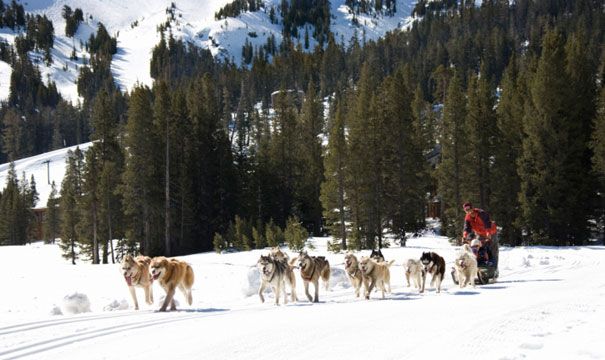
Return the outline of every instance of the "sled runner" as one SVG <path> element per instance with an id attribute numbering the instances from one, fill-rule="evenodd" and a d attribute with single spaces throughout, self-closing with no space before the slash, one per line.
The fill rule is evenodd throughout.
<path id="1" fill-rule="evenodd" d="M 477 276 L 475 280 L 475 284 L 485 285 L 491 282 L 495 282 L 498 277 L 498 270 L 491 267 L 479 267 L 478 270 Z M 454 284 L 459 285 L 458 276 L 455 268 L 453 267 L 451 273 Z"/>

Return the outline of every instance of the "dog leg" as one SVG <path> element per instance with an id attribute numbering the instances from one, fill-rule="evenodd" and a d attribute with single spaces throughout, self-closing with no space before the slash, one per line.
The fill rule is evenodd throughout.
<path id="1" fill-rule="evenodd" d="M 425 288 L 426 278 L 426 272 L 422 274 L 422 285 L 420 290 L 419 293 L 423 293 Z"/>
<path id="2" fill-rule="evenodd" d="M 263 293 L 266 286 L 266 284 L 265 282 L 261 282 L 261 284 L 259 288 L 258 294 L 260 298 L 262 303 L 264 303 L 264 298 L 262 293 Z"/>
<path id="3" fill-rule="evenodd" d="M 366 294 L 366 299 L 368 299 L 369 300 L 371 292 L 374 288 L 376 284 L 376 282 L 373 278 L 369 286 L 369 288 L 368 286 L 365 296 Z"/>
<path id="4" fill-rule="evenodd" d="M 317 303 L 319 302 L 318 300 L 319 284 L 319 280 L 318 278 L 316 282 L 314 282 L 315 291 L 315 295 L 314 300 L 313 302 Z"/>
<path id="5" fill-rule="evenodd" d="M 440 293 L 440 289 L 441 283 L 443 279 L 442 275 L 436 274 L 436 278 L 438 275 L 437 282 L 437 288 L 436 292 L 439 293 Z"/>
<path id="6" fill-rule="evenodd" d="M 139 307 L 136 295 L 134 286 L 130 286 L 128 287 L 132 298 L 133 298 L 134 303 L 135 307 L 135 310 L 139 310 Z"/>
<path id="7" fill-rule="evenodd" d="M 273 292 L 275 299 L 275 305 L 279 305 L 279 296 L 281 295 L 280 290 L 279 282 L 278 280 L 278 285 L 271 285 L 271 288 Z"/>
<path id="8" fill-rule="evenodd" d="M 307 297 L 310 302 L 313 302 L 313 298 L 311 296 L 309 292 L 309 281 L 304 281 L 304 283 L 305 293 Z"/>
<path id="9" fill-rule="evenodd" d="M 152 305 L 153 303 L 151 292 L 152 290 L 151 286 L 145 286 L 144 289 L 146 303 L 149 305 Z"/>
<path id="10" fill-rule="evenodd" d="M 171 287 L 167 289 L 166 293 L 166 297 L 164 302 L 160 309 L 163 313 L 166 309 L 169 303 L 171 304 L 171 310 L 175 310 L 176 308 L 173 299 L 175 292 L 175 288 Z"/>
<path id="11" fill-rule="evenodd" d="M 407 284 L 408 289 L 410 286 L 410 276 L 407 272 L 406 270 L 406 275 L 405 273 Z"/>
<path id="12" fill-rule="evenodd" d="M 192 305 L 192 298 L 191 289 L 187 289 L 184 284 L 180 284 L 179 287 L 179 289 L 183 294 L 187 301 L 189 305 Z"/>
<path id="13" fill-rule="evenodd" d="M 291 282 L 290 284 L 291 290 L 291 294 L 292 302 L 297 302 L 298 300 L 296 292 L 296 279 L 295 275 L 293 271 L 290 271 L 290 278 Z"/>
<path id="14" fill-rule="evenodd" d="M 284 300 L 284 304 L 287 304 L 287 298 L 286 285 L 286 281 L 284 277 L 284 279 L 280 284 L 281 292 L 282 293 L 283 293 Z"/>

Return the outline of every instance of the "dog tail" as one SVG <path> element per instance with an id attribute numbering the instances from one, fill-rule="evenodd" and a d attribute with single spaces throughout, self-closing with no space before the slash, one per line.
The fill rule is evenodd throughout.
<path id="1" fill-rule="evenodd" d="M 293 257 L 288 263 L 291 269 L 293 269 L 293 268 L 298 257 L 296 256 L 297 257 Z"/>
<path id="2" fill-rule="evenodd" d="M 328 261 L 326 259 L 324 268 L 321 274 L 322 279 L 325 283 L 325 286 L 326 292 L 329 288 L 329 282 L 331 275 L 331 268 Z"/>
<path id="3" fill-rule="evenodd" d="M 392 260 L 391 261 L 387 263 L 388 268 L 389 267 L 396 261 L 394 259 Z"/>
<path id="4" fill-rule="evenodd" d="M 468 243 L 465 243 L 463 246 L 463 250 L 469 253 L 474 255 L 474 254 Z"/>

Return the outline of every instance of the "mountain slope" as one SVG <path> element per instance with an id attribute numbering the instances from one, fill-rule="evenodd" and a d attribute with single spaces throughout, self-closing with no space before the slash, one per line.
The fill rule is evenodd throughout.
<path id="1" fill-rule="evenodd" d="M 91 34 L 96 32 L 99 22 L 103 24 L 111 35 L 117 37 L 118 51 L 112 62 L 112 73 L 120 89 L 128 91 L 137 83 L 149 85 L 153 82 L 148 71 L 153 47 L 160 41 L 159 25 L 167 23 L 172 13 L 171 29 L 173 36 L 211 50 L 214 56 L 240 63 L 242 46 L 248 41 L 253 47 L 263 45 L 271 35 L 275 36 L 278 45 L 282 40 L 280 24 L 271 24 L 268 9 L 280 6 L 281 0 L 264 0 L 265 10 L 242 14 L 237 17 L 215 21 L 214 14 L 231 0 L 131 0 L 126 2 L 119 0 L 31 0 L 22 3 L 26 11 L 35 14 L 44 14 L 54 23 L 55 43 L 52 50 L 53 64 L 48 67 L 40 61 L 40 67 L 43 79 L 52 79 L 63 96 L 74 103 L 78 101 L 76 82 L 79 68 L 83 65 L 83 57 L 88 56 L 84 46 Z M 397 0 L 397 11 L 394 16 L 355 15 L 357 26 L 353 25 L 353 14 L 349 13 L 344 0 L 333 0 L 331 4 L 331 29 L 337 40 L 347 42 L 356 33 L 359 38 L 375 40 L 389 31 L 407 25 L 415 0 Z M 84 14 L 84 21 L 73 38 L 65 37 L 65 21 L 62 16 L 62 8 L 67 5 L 73 9 L 80 8 Z M 7 99 L 11 72 L 0 65 L 0 99 Z M 0 38 L 12 44 L 15 34 L 6 28 L 0 31 Z M 79 59 L 70 60 L 73 50 Z M 317 43 L 312 40 L 308 49 L 312 49 Z M 32 56 L 42 58 L 41 53 Z"/>

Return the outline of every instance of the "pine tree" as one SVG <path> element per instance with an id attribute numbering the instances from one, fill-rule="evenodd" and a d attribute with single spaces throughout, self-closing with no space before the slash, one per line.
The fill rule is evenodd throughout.
<path id="1" fill-rule="evenodd" d="M 277 189 L 273 189 L 276 193 L 278 204 L 278 208 L 273 210 L 274 212 L 271 217 L 275 219 L 281 226 L 285 225 L 286 220 L 293 212 L 298 210 L 298 205 L 295 201 L 295 196 L 300 174 L 299 170 L 301 165 L 300 158 L 302 153 L 300 139 L 298 135 L 297 118 L 297 111 L 293 104 L 293 100 L 283 85 L 277 98 L 277 103 L 275 107 L 274 132 L 270 140 L 270 160 L 272 171 L 275 171 Z"/>
<path id="2" fill-rule="evenodd" d="M 53 181 L 51 185 L 51 191 L 48 198 L 46 205 L 46 210 L 44 216 L 44 239 L 46 243 L 55 243 L 55 239 L 60 236 L 60 221 L 61 217 L 60 212 L 60 199 L 56 197 L 58 193 L 57 191 L 55 182 Z"/>
<path id="3" fill-rule="evenodd" d="M 304 173 L 298 193 L 302 209 L 300 216 L 303 222 L 312 224 L 313 235 L 320 236 L 322 221 L 322 208 L 320 200 L 321 186 L 324 173 L 322 151 L 322 140 L 320 137 L 324 130 L 324 120 L 323 107 L 315 90 L 313 81 L 310 81 L 308 87 L 302 107 L 298 122 L 300 129 L 300 140 L 302 147 L 301 159 Z"/>
<path id="4" fill-rule="evenodd" d="M 148 88 L 139 86 L 134 88 L 131 94 L 128 115 L 129 120 L 126 126 L 123 141 L 123 145 L 128 155 L 125 161 L 125 169 L 122 175 L 122 184 L 118 187 L 123 199 L 123 209 L 127 217 L 126 236 L 132 244 L 140 247 L 140 252 L 149 255 L 161 254 L 161 232 L 156 228 L 162 224 L 160 217 L 163 205 L 161 173 L 158 168 L 157 159 L 161 158 L 161 150 L 156 146 L 159 142 L 153 131 L 153 106 L 151 100 L 151 94 Z"/>
<path id="5" fill-rule="evenodd" d="M 172 139 L 174 130 L 173 128 L 172 117 L 170 113 L 171 109 L 171 100 L 168 91 L 168 85 L 163 81 L 153 88 L 156 92 L 154 104 L 154 126 L 159 138 L 161 139 L 164 151 L 163 161 L 164 175 L 164 211 L 163 215 L 164 219 L 164 252 L 165 256 L 171 256 L 172 252 L 171 241 L 171 200 L 170 202 L 171 159 L 173 156 L 170 148 L 174 146 L 173 142 L 177 139 Z"/>
<path id="6" fill-rule="evenodd" d="M 394 76 L 384 81 L 384 105 L 383 120 L 386 130 L 383 145 L 386 158 L 385 175 L 385 195 L 387 212 L 386 217 L 391 225 L 391 232 L 396 234 L 396 238 L 403 247 L 406 241 L 406 232 L 416 232 L 424 226 L 425 216 L 424 211 L 428 181 L 427 165 L 423 151 L 426 145 L 422 127 L 415 122 L 414 113 L 412 107 L 413 95 L 405 81 L 403 72 L 397 71 Z"/>
<path id="7" fill-rule="evenodd" d="M 22 215 L 19 210 L 21 202 L 19 188 L 19 183 L 15 169 L 15 165 L 12 161 L 9 165 L 9 169 L 5 187 L 0 198 L 0 213 L 4 214 L 0 218 L 0 244 L 5 245 L 16 245 L 25 244 L 25 239 L 19 239 L 19 226 L 20 218 Z"/>
<path id="8" fill-rule="evenodd" d="M 284 237 L 289 248 L 294 251 L 302 251 L 304 248 L 306 243 L 309 236 L 308 232 L 304 228 L 297 217 L 293 216 L 288 218 L 284 232 Z"/>
<path id="9" fill-rule="evenodd" d="M 531 240 L 536 244 L 564 245 L 581 243 L 587 237 L 587 221 L 586 190 L 581 180 L 578 167 L 584 155 L 581 142 L 586 140 L 577 138 L 577 120 L 572 117 L 570 78 L 567 72 L 567 63 L 562 36 L 555 30 L 549 30 L 543 38 L 542 53 L 538 63 L 536 72 L 530 81 L 529 90 L 530 97 L 525 110 L 523 150 L 520 161 L 519 173 L 522 179 L 520 198 L 524 222 L 530 232 Z"/>
<path id="10" fill-rule="evenodd" d="M 25 237 L 27 242 L 31 242 L 31 239 L 37 239 L 38 233 L 37 229 L 34 225 L 36 220 L 35 216 L 31 211 L 31 209 L 35 208 L 39 200 L 39 193 L 37 192 L 35 179 L 32 174 L 30 180 L 28 183 L 25 177 L 25 173 L 23 173 L 22 188 L 21 193 L 23 204 L 22 210 L 23 212 L 23 218 L 25 230 Z"/>
<path id="11" fill-rule="evenodd" d="M 89 148 L 85 154 L 85 160 L 82 172 L 82 196 L 80 200 L 80 221 L 77 226 L 78 238 L 81 244 L 82 252 L 88 255 L 92 260 L 92 264 L 100 264 L 99 247 L 100 230 L 99 230 L 100 208 L 100 201 L 99 197 L 100 191 L 101 162 L 99 149 L 93 146 Z"/>
<path id="12" fill-rule="evenodd" d="M 525 82 L 518 69 L 517 58 L 513 55 L 503 77 L 499 102 L 497 109 L 497 123 L 498 135 L 495 140 L 494 153 L 495 153 L 492 177 L 497 180 L 492 183 L 492 193 L 490 209 L 491 217 L 498 220 L 497 226 L 501 228 L 499 235 L 499 241 L 505 244 L 520 245 L 521 232 L 516 222 L 520 212 L 520 206 L 518 196 L 520 189 L 520 180 L 517 170 L 517 163 L 522 151 L 524 104 L 527 93 Z"/>
<path id="13" fill-rule="evenodd" d="M 235 188 L 235 174 L 230 144 L 223 129 L 216 87 L 211 75 L 207 73 L 191 85 L 188 94 L 188 102 L 189 115 L 192 125 L 193 145 L 192 150 L 195 152 L 191 155 L 196 162 L 195 169 L 194 187 L 196 198 L 197 219 L 199 232 L 193 244 L 195 250 L 200 251 L 212 249 L 211 239 L 214 233 L 224 231 L 230 219 L 234 218 L 234 196 L 230 190 Z"/>
<path id="14" fill-rule="evenodd" d="M 470 164 L 470 176 L 465 179 L 465 186 L 471 197 L 467 198 L 483 209 L 489 210 L 491 190 L 491 160 L 493 156 L 493 144 L 497 134 L 495 107 L 495 97 L 486 77 L 486 66 L 484 61 L 481 66 L 481 71 L 479 75 L 473 74 L 469 84 L 467 118 L 466 122 L 468 137 L 468 150 L 466 156 Z"/>
<path id="15" fill-rule="evenodd" d="M 464 183 L 468 169 L 467 161 L 468 139 L 467 129 L 465 124 L 466 114 L 466 98 L 459 73 L 455 72 L 448 86 L 446 101 L 444 105 L 442 122 L 439 137 L 439 141 L 442 146 L 441 154 L 442 160 L 437 169 L 438 173 L 438 186 L 444 205 L 445 210 L 442 216 L 442 232 L 450 238 L 456 238 L 461 235 L 464 217 L 461 208 L 462 203 L 466 200 L 464 190 Z"/>
<path id="16" fill-rule="evenodd" d="M 66 161 L 67 165 L 65 174 L 62 182 L 61 189 L 60 211 L 63 219 L 61 226 L 62 230 L 62 237 L 59 246 L 63 252 L 63 257 L 71 260 L 74 265 L 79 256 L 75 249 L 79 244 L 77 226 L 80 221 L 80 215 L 79 206 L 82 194 L 81 190 L 82 186 L 81 167 L 83 156 L 78 147 L 74 152 L 68 151 Z"/>
<path id="17" fill-rule="evenodd" d="M 363 67 L 360 81 L 354 95 L 354 105 L 347 125 L 349 129 L 349 152 L 347 168 L 347 193 L 351 199 L 350 205 L 351 209 L 353 226 L 359 231 L 363 239 L 363 248 L 374 248 L 376 239 L 380 240 L 377 246 L 381 247 L 382 225 L 382 218 L 379 195 L 381 187 L 380 174 L 381 163 L 379 158 L 380 150 L 377 146 L 381 136 L 380 131 L 381 125 L 375 114 L 377 110 L 376 98 L 374 94 L 374 81 L 370 67 L 366 62 Z"/>
<path id="18" fill-rule="evenodd" d="M 21 117 L 15 109 L 10 108 L 4 116 L 3 123 L 2 136 L 3 152 L 7 154 L 9 160 L 12 161 L 19 159 L 25 155 L 25 145 L 23 141 L 23 133 Z"/>
<path id="19" fill-rule="evenodd" d="M 331 235 L 334 239 L 341 240 L 341 250 L 347 250 L 347 233 L 346 222 L 349 217 L 349 212 L 345 195 L 347 144 L 345 134 L 344 105 L 342 99 L 337 99 L 335 105 L 336 109 L 332 125 L 328 133 L 328 144 L 324 158 L 324 166 L 325 170 L 324 181 L 321 185 L 321 193 L 320 198 L 324 210 L 323 214 L 326 219 L 327 225 Z"/>
<path id="20" fill-rule="evenodd" d="M 195 200 L 193 188 L 193 177 L 195 166 L 195 160 L 194 141 L 192 131 L 192 125 L 188 117 L 188 109 L 185 95 L 181 88 L 173 93 L 171 100 L 171 110 L 170 115 L 172 120 L 174 133 L 174 138 L 179 140 L 174 142 L 174 146 L 171 158 L 173 159 L 172 164 L 175 174 L 172 181 L 176 184 L 175 189 L 171 198 L 175 201 L 174 221 L 174 232 L 171 231 L 175 253 L 185 253 L 188 249 L 193 247 L 195 237 L 194 232 L 196 220 Z"/>
<path id="21" fill-rule="evenodd" d="M 572 97 L 568 99 L 569 105 L 569 146 L 566 150 L 568 158 L 567 163 L 569 175 L 568 183 L 573 184 L 576 196 L 575 200 L 581 211 L 572 211 L 568 220 L 572 224 L 567 231 L 571 233 L 570 240 L 572 244 L 584 244 L 590 235 L 588 224 L 594 213 L 595 204 L 593 200 L 597 195 L 597 182 L 591 170 L 591 160 L 593 153 L 589 145 L 591 135 L 593 131 L 593 120 L 596 114 L 597 92 L 597 57 L 592 55 L 591 50 L 587 43 L 584 29 L 580 27 L 578 31 L 569 35 L 565 44 L 566 72 L 569 78 L 569 92 Z"/>
<path id="22" fill-rule="evenodd" d="M 592 168 L 598 179 L 598 184 L 600 203 L 600 219 L 601 233 L 603 233 L 603 224 L 605 221 L 605 90 L 602 88 L 600 92 L 596 115 L 594 119 L 594 129 L 591 140 L 590 146 L 594 153 L 592 160 Z"/>

